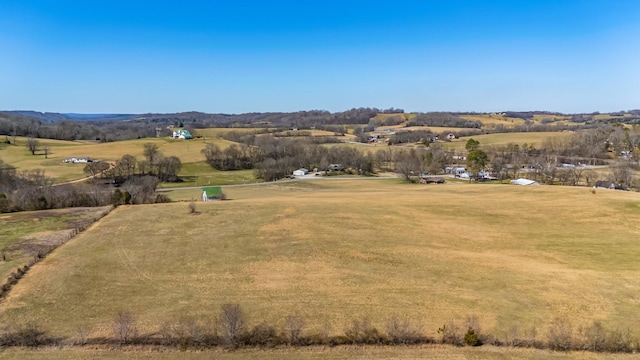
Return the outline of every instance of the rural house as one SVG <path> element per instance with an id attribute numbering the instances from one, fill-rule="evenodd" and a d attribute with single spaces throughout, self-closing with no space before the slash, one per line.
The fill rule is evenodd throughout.
<path id="1" fill-rule="evenodd" d="M 175 139 L 192 139 L 193 137 L 189 131 L 190 130 L 182 129 L 177 129 L 173 131 L 173 133 L 172 137 Z"/>

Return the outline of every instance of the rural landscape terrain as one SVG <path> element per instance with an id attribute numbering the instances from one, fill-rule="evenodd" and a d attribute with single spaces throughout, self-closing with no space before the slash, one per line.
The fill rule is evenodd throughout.
<path id="1" fill-rule="evenodd" d="M 515 358 L 624 359 L 636 356 L 640 348 L 637 305 L 640 301 L 639 228 L 632 225 L 640 222 L 640 110 L 611 113 L 566 114 L 541 111 L 480 113 L 406 113 L 400 109 L 359 108 L 337 113 L 314 111 L 228 115 L 199 113 L 84 115 L 24 111 L 0 112 L 0 338 L 3 358 L 174 358 L 178 352 L 184 358 Z"/>

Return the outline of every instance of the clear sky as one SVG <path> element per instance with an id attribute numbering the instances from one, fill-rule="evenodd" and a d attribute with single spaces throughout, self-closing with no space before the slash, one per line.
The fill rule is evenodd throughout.
<path id="1" fill-rule="evenodd" d="M 401 108 L 410 111 L 469 111 L 544 110 L 566 112 L 616 111 L 640 108 L 640 0 L 474 0 L 370 1 L 294 0 L 235 1 L 37 0 L 0 0 L 0 109 L 93 113 L 131 113 L 195 111 L 223 113 L 312 110 L 340 111 L 355 107 Z"/>

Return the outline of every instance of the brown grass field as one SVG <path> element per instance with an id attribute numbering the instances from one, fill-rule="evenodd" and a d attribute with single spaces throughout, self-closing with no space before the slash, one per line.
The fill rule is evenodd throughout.
<path id="1" fill-rule="evenodd" d="M 3 282 L 11 272 L 25 265 L 40 251 L 44 251 L 50 246 L 58 244 L 62 241 L 66 241 L 72 231 L 81 227 L 86 227 L 96 219 L 100 218 L 104 212 L 108 210 L 108 207 L 97 207 L 93 208 L 75 208 L 40 211 L 34 211 L 0 214 L 0 251 L 5 257 L 0 263 L 0 278 Z"/>
<path id="2" fill-rule="evenodd" d="M 167 137 L 163 138 L 151 138 L 105 143 L 58 141 L 54 140 L 39 139 L 41 144 L 50 144 L 51 152 L 46 160 L 42 154 L 31 155 L 25 145 L 26 139 L 18 137 L 18 146 L 4 146 L 0 151 L 3 161 L 16 167 L 18 171 L 40 169 L 44 169 L 46 175 L 55 178 L 58 183 L 82 178 L 86 176 L 83 172 L 84 164 L 69 164 L 63 163 L 64 159 L 70 157 L 88 157 L 102 161 L 115 162 L 124 155 L 132 155 L 139 159 L 143 159 L 144 143 L 154 143 L 165 156 L 178 156 L 184 164 L 203 162 L 205 158 L 200 151 L 209 143 L 215 144 L 223 149 L 230 146 L 233 142 L 217 138 L 208 139 L 176 140 Z M 192 175 L 188 173 L 184 175 Z"/>
<path id="3" fill-rule="evenodd" d="M 242 359 L 292 360 L 303 359 L 307 360 L 320 359 L 414 359 L 459 360 L 471 359 L 476 360 L 496 360 L 525 359 L 540 360 L 544 359 L 561 360 L 618 360 L 637 359 L 637 354 L 609 354 L 582 352 L 553 352 L 545 350 L 529 349 L 509 349 L 484 346 L 477 348 L 471 348 L 467 347 L 459 348 L 443 345 L 424 345 L 426 346 L 389 347 L 367 346 L 313 347 L 303 348 L 253 349 L 244 349 L 233 351 L 218 349 L 203 351 L 179 351 L 168 349 L 153 350 L 149 349 L 90 349 L 69 348 L 41 349 L 5 349 L 0 356 L 4 358 L 26 360 L 43 358 L 55 360 L 78 359 L 135 359 L 172 360 L 176 358 L 194 360 L 207 359 L 237 360 Z"/>
<path id="4" fill-rule="evenodd" d="M 573 133 L 567 132 L 529 132 L 525 133 L 501 133 L 477 135 L 466 137 L 443 143 L 445 147 L 450 149 L 464 151 L 466 143 L 469 138 L 472 138 L 480 142 L 480 147 L 487 146 L 506 145 L 510 143 L 521 145 L 525 143 L 536 146 L 540 146 L 545 139 L 552 138 L 564 138 L 569 136 Z"/>
<path id="5" fill-rule="evenodd" d="M 197 204 L 198 215 L 189 214 L 186 202 L 139 206 L 122 206 L 47 257 L 25 276 L 0 305 L 4 321 L 15 324 L 37 319 L 49 333 L 72 338 L 79 326 L 91 329 L 91 336 L 111 336 L 110 324 L 114 314 L 123 309 L 135 313 L 144 331 L 156 331 L 162 322 L 192 315 L 204 321 L 213 321 L 222 303 L 240 302 L 252 326 L 264 321 L 281 327 L 283 317 L 294 314 L 304 317 L 308 334 L 327 329 L 340 335 L 351 320 L 367 317 L 380 330 L 391 315 L 407 316 L 422 324 L 425 334 L 436 337 L 437 328 L 450 321 L 461 323 L 469 314 L 478 318 L 483 330 L 500 338 L 516 325 L 521 333 L 535 327 L 543 335 L 550 321 L 558 317 L 570 319 L 576 329 L 598 319 L 607 329 L 626 328 L 639 335 L 637 306 L 640 287 L 638 228 L 632 225 L 640 222 L 640 194 L 571 187 L 448 184 L 426 186 L 402 184 L 394 180 L 318 180 L 261 186 L 224 188 L 231 201 Z"/>

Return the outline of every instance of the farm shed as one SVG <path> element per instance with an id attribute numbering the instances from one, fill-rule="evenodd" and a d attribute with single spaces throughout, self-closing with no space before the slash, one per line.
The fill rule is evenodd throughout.
<path id="1" fill-rule="evenodd" d="M 217 186 L 213 187 L 203 187 L 202 190 L 202 199 L 203 201 L 207 201 L 220 200 L 222 196 L 222 191 L 221 187 Z"/>
<path id="2" fill-rule="evenodd" d="M 296 176 L 303 176 L 308 174 L 308 170 L 304 168 L 300 168 L 300 169 L 293 171 L 293 175 Z"/>
<path id="3" fill-rule="evenodd" d="M 522 178 L 519 179 L 511 180 L 511 184 L 516 185 L 531 185 L 536 186 L 541 184 L 536 181 L 533 180 Z"/>

